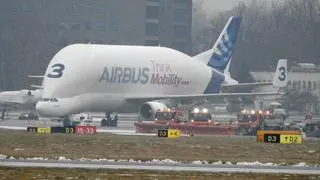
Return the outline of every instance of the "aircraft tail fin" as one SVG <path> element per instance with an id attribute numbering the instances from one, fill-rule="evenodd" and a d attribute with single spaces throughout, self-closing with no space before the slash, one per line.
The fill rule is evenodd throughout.
<path id="1" fill-rule="evenodd" d="M 276 70 L 273 80 L 273 86 L 277 88 L 285 87 L 286 86 L 288 81 L 287 78 L 287 59 L 279 59 L 279 61 L 278 61 Z"/>
<path id="2" fill-rule="evenodd" d="M 241 21 L 241 17 L 231 16 L 233 17 L 230 17 L 225 27 L 221 33 L 218 39 L 214 45 L 212 51 L 212 56 L 211 56 L 207 65 L 220 71 L 223 72 L 227 66 L 234 52 L 235 48 L 236 41 L 240 26 Z"/>
<path id="3" fill-rule="evenodd" d="M 207 51 L 201 53 L 193 57 L 194 58 L 206 64 L 211 67 L 223 72 L 227 66 L 234 52 L 235 48 L 236 41 L 239 30 L 240 29 L 241 17 L 235 16 L 231 16 L 233 17 L 230 17 L 221 33 L 220 34 L 216 42 L 214 43 L 213 48 Z"/>

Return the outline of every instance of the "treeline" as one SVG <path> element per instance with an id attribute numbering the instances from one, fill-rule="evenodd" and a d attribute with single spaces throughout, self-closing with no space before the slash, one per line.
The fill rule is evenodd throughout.
<path id="1" fill-rule="evenodd" d="M 320 63 L 320 0 L 281 0 L 275 1 L 257 0 L 253 0 L 247 3 L 240 3 L 230 11 L 223 12 L 213 17 L 208 24 L 203 24 L 202 28 L 194 29 L 194 35 L 193 39 L 194 47 L 194 53 L 196 54 L 211 47 L 213 42 L 215 41 L 222 30 L 229 17 L 235 15 L 243 17 L 234 56 L 230 67 L 232 76 L 243 82 L 250 81 L 247 71 L 260 70 L 274 70 L 276 63 L 279 58 L 287 58 L 290 65 L 297 62 Z M 198 21 L 203 17 L 197 8 L 197 13 L 195 13 L 194 20 L 197 26 L 202 23 Z"/>

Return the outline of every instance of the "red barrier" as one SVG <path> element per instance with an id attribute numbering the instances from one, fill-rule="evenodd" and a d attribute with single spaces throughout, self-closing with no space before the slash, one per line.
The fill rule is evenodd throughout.
<path id="1" fill-rule="evenodd" d="M 166 125 L 161 125 L 154 123 L 150 123 L 136 122 L 134 123 L 136 131 L 136 132 L 141 133 L 156 133 L 158 129 L 167 129 L 165 128 L 172 129 L 176 129 L 180 130 L 183 134 L 192 134 L 213 135 L 235 135 L 236 133 L 237 128 L 236 126 L 228 125 L 219 125 L 207 126 L 197 125 L 177 124 L 173 124 L 165 126 Z"/>
<path id="2" fill-rule="evenodd" d="M 75 129 L 75 133 L 78 134 L 96 134 L 96 126 L 76 126 Z"/>

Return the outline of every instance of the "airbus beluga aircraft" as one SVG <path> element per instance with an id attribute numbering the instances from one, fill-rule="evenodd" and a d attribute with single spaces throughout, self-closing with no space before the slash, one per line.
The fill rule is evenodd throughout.
<path id="1" fill-rule="evenodd" d="M 231 57 L 236 40 L 236 35 L 240 25 L 240 17 L 230 17 L 230 24 L 224 32 L 222 40 L 219 44 L 218 48 L 214 49 L 209 61 L 209 65 L 204 63 L 197 58 L 189 56 L 179 51 L 164 47 L 135 46 L 113 45 L 81 44 L 76 44 L 70 45 L 60 50 L 52 59 L 47 68 L 43 79 L 42 96 L 43 98 L 37 103 L 36 108 L 40 115 L 50 117 L 65 117 L 77 112 L 106 112 L 106 114 L 113 112 L 122 113 L 139 111 L 141 117 L 147 121 L 153 118 L 155 111 L 162 108 L 166 108 L 166 105 L 158 100 L 174 100 L 184 102 L 209 100 L 213 100 L 216 98 L 265 95 L 278 95 L 281 93 L 275 92 L 245 93 L 220 93 L 220 88 L 226 77 L 223 72 Z M 284 86 L 286 83 L 287 61 L 283 60 L 278 62 L 278 66 L 274 82 L 275 86 Z"/>

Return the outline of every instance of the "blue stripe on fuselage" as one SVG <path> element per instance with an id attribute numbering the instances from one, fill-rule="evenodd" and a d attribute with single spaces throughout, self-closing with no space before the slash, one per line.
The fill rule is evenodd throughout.
<path id="1" fill-rule="evenodd" d="M 218 73 L 215 69 L 211 69 L 212 71 L 211 79 L 210 80 L 207 87 L 206 88 L 204 92 L 204 94 L 215 94 L 220 93 L 220 91 L 221 85 L 225 78 L 223 74 L 219 72 Z"/>

